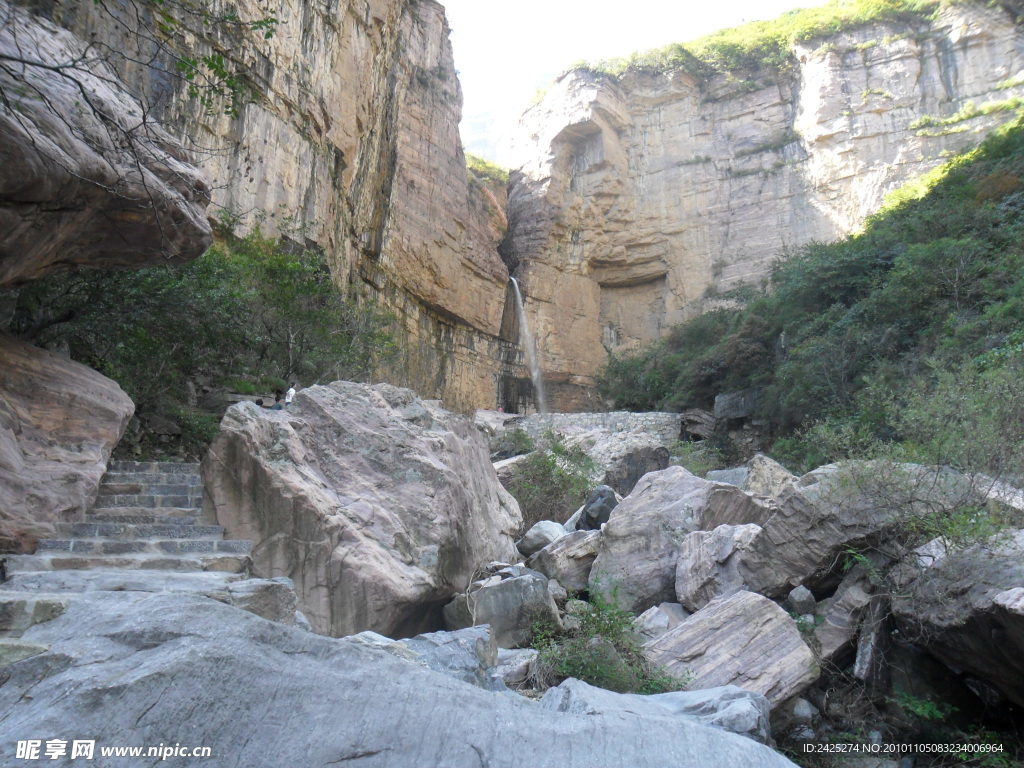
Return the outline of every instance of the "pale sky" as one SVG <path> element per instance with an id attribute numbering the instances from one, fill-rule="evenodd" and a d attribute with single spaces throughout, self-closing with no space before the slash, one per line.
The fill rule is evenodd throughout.
<path id="1" fill-rule="evenodd" d="M 575 62 L 625 56 L 632 52 L 694 39 L 715 30 L 752 20 L 770 18 L 792 8 L 817 5 L 816 0 L 613 0 L 518 0 L 512 3 L 499 3 L 494 0 L 440 0 L 446 9 L 452 32 L 453 53 L 465 96 L 461 132 L 467 150 L 504 165 L 510 162 L 507 144 L 518 116 L 530 105 L 536 92 Z"/>

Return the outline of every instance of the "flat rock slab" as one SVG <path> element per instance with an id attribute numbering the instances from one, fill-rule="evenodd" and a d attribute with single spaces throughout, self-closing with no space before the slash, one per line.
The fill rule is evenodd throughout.
<path id="1" fill-rule="evenodd" d="M 818 678 L 820 671 L 813 653 L 802 638 L 793 619 L 772 601 L 752 592 L 743 591 L 713 601 L 674 628 L 643 646 L 645 656 L 655 663 L 664 666 L 668 672 L 680 677 L 688 672 L 694 677 L 688 688 L 700 689 L 726 685 L 735 685 L 764 695 L 773 706 L 795 695 Z"/>
<path id="2" fill-rule="evenodd" d="M 702 690 L 672 692 L 652 695 L 620 694 L 590 685 L 582 681 L 571 678 L 546 691 L 540 702 L 541 707 L 560 712 L 591 714 L 626 712 L 641 715 L 668 715 L 696 719 L 703 723 L 745 736 L 762 743 L 770 742 L 769 704 L 765 696 L 734 686 L 727 686 Z"/>
<path id="3" fill-rule="evenodd" d="M 6 682 L 0 689 L 0 741 L 6 754 L 25 733 L 66 734 L 69 723 L 101 745 L 178 743 L 210 746 L 217 768 L 270 768 L 356 764 L 377 768 L 413 768 L 442 765 L 446 768 L 522 768 L 592 768 L 596 766 L 699 768 L 716 765 L 750 768 L 792 768 L 789 760 L 750 739 L 677 716 L 627 712 L 581 715 L 551 711 L 523 698 L 486 691 L 379 650 L 278 625 L 214 601 L 182 595 L 92 593 L 75 597 L 62 617 L 29 629 L 22 641 L 50 649 L 5 667 Z M 196 762 L 172 758 L 160 764 L 175 768 L 193 768 Z M 66 757 L 51 764 L 73 768 L 74 763 Z"/>

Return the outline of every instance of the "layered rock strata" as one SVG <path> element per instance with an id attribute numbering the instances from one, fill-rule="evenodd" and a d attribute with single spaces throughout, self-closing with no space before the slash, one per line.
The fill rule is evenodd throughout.
<path id="1" fill-rule="evenodd" d="M 232 104 L 218 95 L 209 107 L 199 102 L 166 52 L 152 48 L 138 34 L 138 19 L 116 4 L 58 1 L 44 5 L 53 18 L 105 53 L 153 111 L 154 118 L 189 141 L 188 149 L 210 179 L 215 208 L 241 214 L 243 230 L 256 224 L 326 253 L 339 287 L 381 306 L 395 315 L 400 354 L 380 375 L 461 410 L 507 404 L 502 399 L 516 400 L 527 373 L 522 369 L 514 319 L 507 310 L 508 271 L 496 250 L 505 225 L 503 191 L 468 178 L 458 133 L 462 101 L 442 6 L 432 0 L 348 0 L 324 6 L 289 0 L 275 5 L 273 16 L 280 21 L 266 40 L 263 28 L 248 28 L 243 24 L 205 25 L 198 14 L 175 18 L 175 44 L 197 59 L 210 54 L 223 55 L 226 68 L 238 70 L 257 97 Z M 240 3 L 236 9 L 241 22 L 259 21 L 265 12 L 257 3 Z"/>
<path id="2" fill-rule="evenodd" d="M 287 576 L 294 580 L 300 608 L 318 632 L 340 636 L 369 629 L 390 636 L 406 636 L 439 626 L 441 606 L 467 587 L 475 570 L 490 561 L 515 561 L 514 533 L 522 525 L 518 504 L 501 487 L 490 463 L 485 435 L 470 422 L 416 397 L 411 391 L 384 385 L 370 386 L 337 382 L 300 391 L 287 411 L 271 411 L 244 402 L 229 409 L 202 467 L 207 495 L 206 509 L 225 529 L 228 537 L 253 540 L 253 571 L 267 577 Z"/>
<path id="3" fill-rule="evenodd" d="M 716 304 L 716 296 L 739 286 L 761 283 L 784 249 L 849 234 L 880 207 L 886 192 L 941 163 L 949 154 L 975 144 L 996 125 L 1013 118 L 1024 89 L 1024 37 L 1008 12 L 975 2 L 951 4 L 932 22 L 877 23 L 796 46 L 790 74 L 736 73 L 702 82 L 684 72 L 631 71 L 620 79 L 578 69 L 566 75 L 521 119 L 519 152 L 522 172 L 513 174 L 509 200 L 510 233 L 504 247 L 523 287 L 546 378 L 553 382 L 549 399 L 554 410 L 580 409 L 606 356 L 662 337 L 671 326 Z"/>

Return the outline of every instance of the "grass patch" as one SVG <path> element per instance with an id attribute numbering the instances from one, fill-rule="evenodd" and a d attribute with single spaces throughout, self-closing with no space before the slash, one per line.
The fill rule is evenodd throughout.
<path id="1" fill-rule="evenodd" d="M 593 593 L 588 602 L 575 601 L 576 610 L 571 616 L 580 624 L 576 629 L 562 630 L 550 623 L 539 622 L 534 625 L 531 645 L 539 651 L 539 682 L 546 686 L 553 686 L 570 677 L 613 691 L 652 694 L 684 689 L 690 680 L 675 678 L 649 662 L 643 655 L 634 628 L 634 615 L 616 606 L 613 598 L 607 600 Z"/>
<path id="2" fill-rule="evenodd" d="M 923 23 L 932 20 L 942 4 L 939 0 L 833 0 L 819 7 L 790 11 L 773 20 L 757 21 L 720 31 L 687 43 L 676 43 L 657 49 L 634 53 L 626 57 L 582 63 L 575 68 L 618 77 L 630 71 L 664 72 L 682 69 L 701 78 L 723 73 L 748 72 L 787 72 L 793 65 L 792 48 L 797 43 L 835 34 L 876 22 Z"/>
<path id="3" fill-rule="evenodd" d="M 476 155 L 469 153 L 465 153 L 467 172 L 479 180 L 498 184 L 507 185 L 509 178 L 509 171 Z"/>

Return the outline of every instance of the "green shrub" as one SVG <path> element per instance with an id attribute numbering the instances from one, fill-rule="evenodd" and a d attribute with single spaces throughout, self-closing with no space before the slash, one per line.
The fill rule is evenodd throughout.
<path id="1" fill-rule="evenodd" d="M 1019 121 L 994 134 L 981 145 L 892 194 L 861 233 L 832 244 L 811 243 L 782 258 L 773 271 L 769 292 L 746 296 L 733 307 L 716 310 L 673 329 L 666 338 L 625 358 L 612 358 L 601 376 L 600 389 L 619 406 L 655 411 L 711 406 L 716 393 L 759 387 L 758 417 L 766 421 L 775 439 L 772 455 L 802 471 L 838 458 L 870 456 L 881 445 L 895 446 L 906 460 L 945 464 L 1001 477 L 1024 477 L 1019 455 L 1024 419 L 1012 406 L 1022 396 L 1016 386 L 1024 356 L 1024 196 L 1024 123 Z"/>
<path id="2" fill-rule="evenodd" d="M 465 153 L 465 159 L 468 173 L 480 180 L 504 185 L 508 183 L 509 177 L 509 171 L 476 155 L 469 153 Z"/>
<path id="3" fill-rule="evenodd" d="M 118 450 L 133 449 L 136 455 L 200 455 L 221 413 L 201 412 L 189 404 L 199 390 L 232 390 L 254 394 L 266 393 L 295 380 L 307 385 L 323 380 L 364 379 L 395 351 L 388 317 L 370 304 L 351 301 L 335 287 L 324 254 L 257 231 L 237 238 L 221 227 L 222 240 L 198 259 L 185 265 L 154 267 L 136 270 L 79 271 L 27 284 L 19 292 L 10 330 L 22 338 L 44 346 L 66 343 L 73 357 L 117 381 L 136 403 L 136 413 L 143 424 L 151 417 L 178 424 L 182 436 L 171 443 L 143 434 L 133 446 L 128 440 Z"/>
<path id="4" fill-rule="evenodd" d="M 547 447 L 533 452 L 515 466 L 513 475 L 506 488 L 518 501 L 523 514 L 523 533 L 540 520 L 554 520 L 563 523 L 584 502 L 593 484 L 592 476 L 597 466 L 582 447 L 567 447 L 562 440 L 549 432 L 546 438 Z"/>
<path id="5" fill-rule="evenodd" d="M 793 64 L 792 51 L 794 44 L 876 22 L 920 23 L 932 19 L 941 6 L 940 0 L 833 0 L 821 6 L 790 11 L 772 20 L 751 22 L 740 26 L 719 31 L 685 44 L 674 44 L 658 49 L 634 53 L 627 57 L 582 64 L 575 68 L 619 77 L 629 70 L 665 72 L 678 69 L 703 77 L 718 73 L 779 72 L 788 70 Z"/>
<path id="6" fill-rule="evenodd" d="M 549 623 L 540 622 L 534 625 L 532 646 L 539 651 L 540 683 L 547 685 L 556 685 L 563 680 L 572 677 L 602 688 L 619 692 L 658 693 L 683 689 L 689 681 L 673 677 L 649 662 L 643 655 L 635 633 L 633 614 L 615 605 L 614 596 L 607 600 L 595 593 L 590 596 L 587 608 L 572 615 L 579 621 L 579 629 L 560 630 Z"/>

